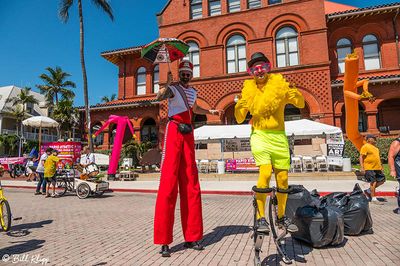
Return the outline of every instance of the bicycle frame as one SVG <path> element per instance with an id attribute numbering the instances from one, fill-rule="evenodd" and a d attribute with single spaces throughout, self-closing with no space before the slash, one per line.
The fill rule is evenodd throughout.
<path id="1" fill-rule="evenodd" d="M 255 185 L 252 189 L 254 193 L 253 196 L 254 218 L 254 222 L 253 231 L 255 255 L 254 262 L 255 265 L 261 265 L 260 253 L 264 238 L 270 234 L 262 233 L 257 231 L 256 223 L 257 219 L 257 212 L 259 215 L 259 211 L 256 198 L 256 193 L 268 193 L 268 213 L 269 221 L 272 233 L 273 240 L 276 246 L 278 252 L 282 257 L 283 262 L 286 264 L 291 264 L 292 260 L 287 256 L 285 251 L 282 246 L 282 242 L 283 238 L 288 234 L 287 230 L 283 226 L 281 234 L 275 227 L 277 219 L 277 202 L 276 193 L 278 189 L 274 187 L 270 188 L 262 189 L 258 189 Z M 287 193 L 287 191 L 282 190 L 282 193 Z"/>
<path id="2" fill-rule="evenodd" d="M 1 205 L 4 201 L 8 201 L 7 200 L 4 195 L 3 190 L 1 183 L 1 180 L 0 183 L 0 207 Z M 4 209 L 0 208 L 0 217 L 3 217 L 3 210 Z M 5 226 L 4 223 L 4 222 L 2 218 L 0 220 L 2 228 L 3 227 Z"/>

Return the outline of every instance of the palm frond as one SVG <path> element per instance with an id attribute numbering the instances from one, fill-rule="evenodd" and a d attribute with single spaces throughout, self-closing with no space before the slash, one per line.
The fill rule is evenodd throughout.
<path id="1" fill-rule="evenodd" d="M 65 23 L 68 21 L 69 17 L 69 9 L 72 5 L 73 4 L 73 0 L 61 0 L 59 6 L 59 16 L 61 20 Z"/>
<path id="2" fill-rule="evenodd" d="M 93 4 L 95 5 L 104 11 L 110 18 L 113 22 L 114 18 L 112 8 L 110 4 L 109 5 L 108 0 L 92 0 Z"/>
<path id="3" fill-rule="evenodd" d="M 70 81 L 66 81 L 60 85 L 64 86 L 62 87 L 69 87 L 76 88 L 76 84 L 74 82 Z"/>

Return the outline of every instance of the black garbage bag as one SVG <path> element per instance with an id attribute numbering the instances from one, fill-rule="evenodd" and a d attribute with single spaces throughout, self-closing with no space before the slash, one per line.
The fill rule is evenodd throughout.
<path id="1" fill-rule="evenodd" d="M 310 194 L 311 196 L 311 198 L 314 203 L 314 205 L 318 205 L 319 207 L 320 201 L 320 196 L 319 192 L 315 189 L 313 189 Z"/>
<path id="2" fill-rule="evenodd" d="M 309 191 L 302 185 L 289 185 L 290 194 L 289 192 L 288 197 L 288 198 L 286 206 L 285 214 L 287 218 L 293 219 L 296 213 L 297 209 L 303 207 L 312 203 L 312 199 Z"/>
<path id="3" fill-rule="evenodd" d="M 298 209 L 294 218 L 293 221 L 298 227 L 298 232 L 291 234 L 294 238 L 308 243 L 317 249 L 331 245 L 340 245 L 344 239 L 344 224 L 342 212 L 338 208 L 327 206 L 328 207 L 306 206 Z"/>
<path id="4" fill-rule="evenodd" d="M 344 220 L 344 231 L 345 235 L 358 235 L 362 233 L 368 232 L 372 232 L 372 228 L 373 224 L 371 215 L 369 207 L 369 202 L 358 183 L 356 184 L 353 190 L 350 194 L 335 192 L 337 193 L 332 193 L 321 198 L 321 206 L 331 206 L 336 207 L 343 212 Z"/>

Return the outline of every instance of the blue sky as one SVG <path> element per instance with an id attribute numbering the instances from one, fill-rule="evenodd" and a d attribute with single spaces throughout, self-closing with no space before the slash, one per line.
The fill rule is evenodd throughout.
<path id="1" fill-rule="evenodd" d="M 35 85 L 42 84 L 38 76 L 45 72 L 45 68 L 59 66 L 65 71 L 73 75 L 69 78 L 77 84 L 75 105 L 83 105 L 82 81 L 79 53 L 79 27 L 76 3 L 71 9 L 69 22 L 64 24 L 59 20 L 57 12 L 59 0 L 0 0 L 0 86 L 15 85 L 21 87 L 28 86 L 36 90 Z M 83 4 L 85 20 L 85 36 L 86 62 L 89 90 L 90 104 L 97 104 L 103 96 L 109 96 L 118 90 L 117 76 L 118 70 L 116 66 L 101 57 L 100 53 L 104 51 L 134 46 L 148 43 L 158 37 L 158 31 L 155 14 L 161 11 L 167 0 L 111 0 L 115 18 L 113 23 L 107 15 L 99 10 L 88 0 L 83 0 Z M 394 2 L 395 1 L 377 0 L 370 1 L 362 0 L 348 1 L 342 0 L 337 2 L 362 7 Z"/>

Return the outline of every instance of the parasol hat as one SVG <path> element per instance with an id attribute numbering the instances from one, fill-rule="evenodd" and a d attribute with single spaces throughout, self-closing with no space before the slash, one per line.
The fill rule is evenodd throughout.
<path id="1" fill-rule="evenodd" d="M 193 73 L 193 65 L 190 61 L 186 60 L 182 60 L 180 64 L 179 65 L 179 72 L 183 71 L 187 71 L 191 73 Z"/>
<path id="2" fill-rule="evenodd" d="M 248 63 L 248 67 L 250 68 L 254 63 L 259 62 L 264 62 L 268 63 L 270 62 L 268 58 L 262 53 L 261 52 L 258 52 L 254 53 L 251 57 L 251 58 Z"/>

